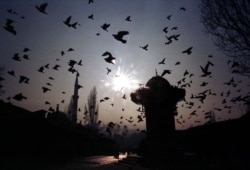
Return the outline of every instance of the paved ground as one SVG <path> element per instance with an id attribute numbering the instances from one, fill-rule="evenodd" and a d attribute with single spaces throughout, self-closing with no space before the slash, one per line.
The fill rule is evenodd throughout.
<path id="1" fill-rule="evenodd" d="M 123 155 L 119 155 L 119 159 L 114 158 L 114 156 L 97 156 L 84 158 L 80 158 L 74 159 L 69 162 L 62 163 L 62 164 L 44 168 L 47 170 L 81 170 L 85 169 L 92 170 L 130 170 L 146 170 L 148 169 L 144 167 L 139 164 L 140 157 L 136 155 L 129 155 L 131 156 Z"/>
<path id="2" fill-rule="evenodd" d="M 232 154 L 215 155 L 209 158 L 209 159 L 201 155 L 194 153 L 184 153 L 169 157 L 165 156 L 159 158 L 151 157 L 146 160 L 136 155 L 120 155 L 118 160 L 112 156 L 102 156 L 82 157 L 71 159 L 60 160 L 55 163 L 55 158 L 51 158 L 51 164 L 46 164 L 40 160 L 39 162 L 32 162 L 30 157 L 18 159 L 12 159 L 4 164 L 1 159 L 1 165 L 0 169 L 7 170 L 11 169 L 16 170 L 21 169 L 30 170 L 218 170 L 222 169 L 239 170 L 250 170 L 250 164 L 249 153 L 244 154 L 240 154 L 236 153 Z"/>

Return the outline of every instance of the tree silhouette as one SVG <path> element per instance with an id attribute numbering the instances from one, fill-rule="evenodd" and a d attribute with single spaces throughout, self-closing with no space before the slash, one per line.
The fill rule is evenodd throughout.
<path id="1" fill-rule="evenodd" d="M 231 1 L 225 0 L 202 0 L 200 7 L 201 11 L 201 21 L 205 27 L 205 32 L 212 35 L 214 39 L 213 39 L 216 46 L 225 53 L 225 55 L 233 59 L 234 62 L 231 63 L 230 67 L 232 71 L 243 75 L 250 76 L 250 14 L 250 8 L 248 0 L 229 0 Z M 233 67 L 233 63 L 237 63 L 237 68 Z"/>
<path id="2" fill-rule="evenodd" d="M 94 127 L 97 125 L 98 117 L 99 106 L 97 102 L 97 91 L 95 86 L 94 86 L 91 91 L 88 97 L 88 101 L 87 106 L 85 103 L 85 107 L 84 109 L 86 114 L 85 116 L 87 124 Z"/>

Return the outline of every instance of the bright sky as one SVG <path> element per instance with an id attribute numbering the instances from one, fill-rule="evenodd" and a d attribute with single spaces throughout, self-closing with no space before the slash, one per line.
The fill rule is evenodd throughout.
<path id="1" fill-rule="evenodd" d="M 39 12 L 36 7 L 46 2 L 38 0 L 34 1 L 1 0 L 0 21 L 1 27 L 0 31 L 1 47 L 0 66 L 4 66 L 4 70 L 1 76 L 5 80 L 1 81 L 3 93 L 0 98 L 6 100 L 21 92 L 28 100 L 16 101 L 11 99 L 12 103 L 26 108 L 32 111 L 54 107 L 59 104 L 62 111 L 66 109 L 73 93 L 75 75 L 68 71 L 69 67 L 69 60 L 82 61 L 82 67 L 76 64 L 74 68 L 80 73 L 79 82 L 84 88 L 79 89 L 79 99 L 78 106 L 82 109 L 78 114 L 78 121 L 83 118 L 84 107 L 91 89 L 96 86 L 98 100 L 108 97 L 111 99 L 99 104 L 99 119 L 105 122 L 112 121 L 116 123 L 121 122 L 120 117 L 124 116 L 123 123 L 133 128 L 144 128 L 145 122 L 137 123 L 137 117 L 140 113 L 136 111 L 139 106 L 131 102 L 129 95 L 137 88 L 139 83 L 144 84 L 155 75 L 156 68 L 159 75 L 166 69 L 171 70 L 171 74 L 163 76 L 173 85 L 184 78 L 181 84 L 190 83 L 190 87 L 186 86 L 186 103 L 183 101 L 178 104 L 178 115 L 175 120 L 182 123 L 176 123 L 176 129 L 184 129 L 194 126 L 201 125 L 209 120 L 204 118 L 206 112 L 213 110 L 217 121 L 236 118 L 244 114 L 245 108 L 242 102 L 233 103 L 229 101 L 241 95 L 243 98 L 249 91 L 249 80 L 245 77 L 230 73 L 228 63 L 228 58 L 214 46 L 211 38 L 203 32 L 204 28 L 200 22 L 199 0 L 118 0 L 96 0 L 88 5 L 88 0 L 61 1 L 57 0 L 47 0 L 46 14 Z M 212 72 L 212 77 L 201 77 L 202 71 L 200 66 L 205 67 L 209 60 L 214 66 L 210 65 L 208 70 Z M 211 92 L 202 103 L 197 99 L 191 99 L 192 93 L 194 97 L 210 88 Z M 130 33 L 122 38 L 128 42 L 122 43 L 112 36 L 120 31 L 126 31 Z M 115 64 L 108 63 L 103 59 L 107 57 L 101 55 L 107 51 L 111 53 L 115 60 Z M 7 19 L 14 20 L 11 24 L 14 28 L 16 35 L 5 29 Z M 19 83 L 20 74 L 29 78 L 29 84 Z M 69 27 L 63 22 L 71 15 L 70 25 L 77 22 L 76 28 Z M 168 38 L 174 35 L 179 35 L 178 39 L 167 45 Z M 223 83 L 229 82 L 233 77 L 237 86 L 233 87 Z M 36 71 L 41 67 L 48 64 L 49 69 L 44 68 L 44 73 Z M 17 53 L 22 61 L 16 61 L 11 58 Z M 190 55 L 181 52 L 189 48 L 193 47 Z M 42 87 L 47 87 L 52 90 L 43 94 Z M 111 25 L 105 31 L 101 26 L 106 23 Z M 134 123 L 130 124 L 125 120 L 133 117 Z M 23 52 L 23 48 L 30 48 L 29 52 Z M 57 71 L 52 68 L 56 65 L 60 65 Z M 142 49 L 142 47 L 148 44 L 148 50 Z M 157 64 L 165 58 L 165 64 Z M 124 20 L 130 15 L 131 22 Z M 23 58 L 24 54 L 28 55 L 29 60 Z M 186 70 L 190 73 L 184 77 L 184 73 Z M 11 70 L 15 72 L 15 76 L 10 75 Z M 51 105 L 46 105 L 44 101 L 49 101 Z M 112 69 L 109 75 L 106 68 Z M 208 83 L 204 86 L 200 86 L 203 82 Z M 191 108 L 189 102 L 195 103 Z M 167 27 L 167 33 L 162 30 Z M 190 117 L 190 114 L 195 112 L 195 115 Z M 68 51 L 69 47 L 75 51 Z M 123 99 L 124 93 L 127 99 Z M 54 80 L 48 79 L 53 76 Z M 181 10 L 182 6 L 186 10 Z M 89 18 L 93 14 L 93 19 Z M 226 103 L 221 103 L 225 99 Z M 65 54 L 61 55 L 62 50 Z M 176 65 L 177 61 L 181 64 Z"/>

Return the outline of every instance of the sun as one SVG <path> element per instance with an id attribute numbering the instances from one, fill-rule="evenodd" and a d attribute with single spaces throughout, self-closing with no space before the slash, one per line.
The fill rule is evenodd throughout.
<path id="1" fill-rule="evenodd" d="M 123 70 L 119 67 L 118 68 L 114 73 L 112 76 L 111 74 L 106 82 L 105 80 L 105 86 L 108 87 L 117 92 L 121 92 L 124 93 L 135 89 L 138 88 L 138 80 L 134 78 L 134 72 L 127 72 Z"/>
<path id="2" fill-rule="evenodd" d="M 130 89 L 131 87 L 131 80 L 128 78 L 129 77 L 123 74 L 119 74 L 121 75 L 116 75 L 113 79 L 112 85 L 114 90 L 117 91 L 122 91 L 126 89 Z"/>

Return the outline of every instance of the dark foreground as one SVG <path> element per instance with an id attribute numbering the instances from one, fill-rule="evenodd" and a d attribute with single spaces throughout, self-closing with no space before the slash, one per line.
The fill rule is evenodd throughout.
<path id="1" fill-rule="evenodd" d="M 80 170 L 85 169 L 92 170 L 130 170 L 128 169 L 137 170 L 154 170 L 177 169 L 185 170 L 183 169 L 198 170 L 217 170 L 223 169 L 242 170 L 246 170 L 250 169 L 249 162 L 249 155 L 245 155 L 241 153 L 225 153 L 222 155 L 215 155 L 211 157 L 207 157 L 204 155 L 199 155 L 198 153 L 190 152 L 186 152 L 180 151 L 175 153 L 172 157 L 164 156 L 156 159 L 156 157 L 146 158 L 136 155 L 130 155 L 126 156 L 120 155 L 119 160 L 111 156 L 97 156 L 87 157 L 69 158 L 65 159 L 61 158 L 49 158 L 35 157 L 37 158 L 27 157 L 18 158 L 13 157 L 12 159 L 5 160 L 1 160 L 1 169 L 19 169 L 54 170 Z"/>
<path id="2" fill-rule="evenodd" d="M 71 126 L 63 116 L 58 112 L 51 114 L 50 117 L 45 118 L 43 112 L 30 112 L 7 103 L 0 102 L 1 110 L 1 140 L 0 163 L 0 169 L 3 170 L 13 169 L 17 170 L 28 169 L 36 170 L 59 169 L 66 170 L 75 169 L 164 169 L 199 169 L 203 170 L 224 169 L 232 169 L 239 170 L 250 169 L 250 141 L 249 137 L 250 125 L 250 114 L 248 113 L 237 120 L 227 121 L 214 124 L 197 127 L 176 133 L 177 137 L 174 146 L 170 145 L 171 151 L 161 155 L 153 154 L 143 154 L 143 144 L 137 148 L 137 153 L 142 156 L 132 160 L 130 156 L 123 160 L 118 160 L 113 157 L 116 146 L 115 141 L 100 134 L 80 126 L 80 127 Z M 92 155 L 107 155 L 109 156 L 96 157 L 93 159 Z M 153 150 L 156 146 L 152 146 Z"/>

